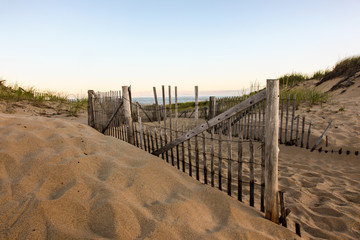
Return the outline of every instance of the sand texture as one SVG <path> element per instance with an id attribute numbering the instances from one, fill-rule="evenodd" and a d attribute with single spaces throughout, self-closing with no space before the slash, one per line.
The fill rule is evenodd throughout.
<path id="1" fill-rule="evenodd" d="M 256 210 L 245 205 L 217 190 L 200 183 L 167 164 L 160 159 L 117 139 L 105 136 L 85 125 L 67 120 L 41 117 L 0 114 L 0 239 L 183 239 L 297 239 L 296 234 L 267 220 Z"/>

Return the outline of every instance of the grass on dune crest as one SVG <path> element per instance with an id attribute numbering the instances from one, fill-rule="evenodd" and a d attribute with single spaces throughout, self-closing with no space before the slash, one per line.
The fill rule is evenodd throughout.
<path id="1" fill-rule="evenodd" d="M 77 98 L 69 100 L 68 95 L 51 91 L 46 91 L 42 92 L 38 91 L 33 87 L 21 87 L 17 84 L 9 85 L 5 85 L 6 80 L 0 80 L 0 100 L 3 100 L 7 102 L 13 102 L 26 101 L 37 107 L 48 107 L 49 103 L 54 103 L 58 112 L 66 112 L 70 116 L 76 116 L 82 111 L 86 109 L 87 105 L 87 98 Z"/>

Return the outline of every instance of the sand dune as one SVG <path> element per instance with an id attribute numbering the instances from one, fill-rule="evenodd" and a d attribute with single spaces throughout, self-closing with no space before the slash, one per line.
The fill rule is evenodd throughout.
<path id="1" fill-rule="evenodd" d="M 0 114 L 0 239 L 133 239 L 138 238 L 163 239 L 297 239 L 294 233 L 263 218 L 262 214 L 215 189 L 204 185 L 175 169 L 158 158 L 114 138 L 105 136 L 85 125 L 61 119 Z"/>
<path id="2" fill-rule="evenodd" d="M 289 217 L 290 226 L 294 225 L 293 221 L 301 222 L 303 230 L 303 238 L 308 239 L 360 239 L 360 233 L 360 160 L 359 156 L 349 155 L 340 155 L 336 153 L 324 153 L 314 152 L 296 147 L 286 147 L 282 146 L 279 155 L 279 189 L 285 192 L 287 206 L 293 211 Z"/>

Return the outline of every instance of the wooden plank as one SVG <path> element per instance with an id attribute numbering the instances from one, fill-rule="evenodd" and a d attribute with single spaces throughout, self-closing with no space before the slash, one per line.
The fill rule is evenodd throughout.
<path id="1" fill-rule="evenodd" d="M 171 92 L 171 86 L 168 86 L 169 102 L 169 119 L 170 135 L 170 142 L 172 142 L 173 137 L 172 139 L 173 134 L 172 129 L 172 109 Z M 174 165 L 174 155 L 173 148 L 170 149 L 171 159 L 171 163 L 173 167 Z"/>
<path id="2" fill-rule="evenodd" d="M 255 104 L 254 107 L 254 124 L 253 139 L 257 140 L 255 139 L 257 139 L 256 132 L 257 118 L 257 108 L 258 104 Z"/>
<path id="3" fill-rule="evenodd" d="M 296 134 L 295 145 L 298 146 L 298 140 L 299 128 L 299 124 L 300 116 L 299 115 L 295 118 L 297 118 L 296 130 Z"/>
<path id="4" fill-rule="evenodd" d="M 156 150 L 159 149 L 158 141 L 157 130 L 155 127 L 155 142 Z"/>
<path id="5" fill-rule="evenodd" d="M 310 140 L 311 130 L 311 122 L 310 120 L 309 125 L 307 139 L 306 149 L 309 149 Z"/>
<path id="6" fill-rule="evenodd" d="M 281 213 L 280 220 L 279 222 L 283 225 L 281 226 L 287 227 L 286 215 L 285 204 L 284 196 L 284 192 L 280 191 L 279 190 L 280 205 L 280 209 Z"/>
<path id="7" fill-rule="evenodd" d="M 124 101 L 122 101 L 117 107 L 115 111 L 114 111 L 112 115 L 105 125 L 106 126 L 102 129 L 102 133 L 104 133 L 108 128 L 116 115 L 120 109 L 123 105 Z M 132 124 L 132 121 L 131 122 Z"/>
<path id="8" fill-rule="evenodd" d="M 287 142 L 287 138 L 288 124 L 289 108 L 290 98 L 290 94 L 287 95 L 287 101 L 286 112 L 286 116 L 285 131 L 285 139 L 284 143 L 286 144 Z"/>
<path id="9" fill-rule="evenodd" d="M 250 139 L 253 139 L 254 135 L 253 137 L 253 122 L 254 108 L 255 105 L 254 105 L 250 107 L 251 121 L 250 125 L 251 123 L 250 130 Z"/>
<path id="10" fill-rule="evenodd" d="M 266 100 L 262 101 L 263 107 L 263 113 L 262 111 L 263 115 L 263 133 L 262 134 L 264 140 L 265 138 L 265 121 L 266 123 L 265 114 L 266 109 L 265 111 L 266 107 L 265 101 Z"/>
<path id="11" fill-rule="evenodd" d="M 146 130 L 144 125 L 143 130 L 142 136 L 143 138 L 144 150 L 147 151 L 148 151 L 148 147 L 146 139 Z"/>
<path id="12" fill-rule="evenodd" d="M 175 135 L 176 133 L 175 137 L 177 140 L 178 136 L 178 105 L 177 90 L 177 86 L 175 86 L 175 131 L 176 129 Z M 180 169 L 180 165 L 179 150 L 179 145 L 176 145 L 176 152 L 177 164 L 177 168 Z"/>
<path id="13" fill-rule="evenodd" d="M 153 90 L 155 102 L 155 108 L 157 119 L 159 125 L 160 127 L 160 123 L 161 119 L 159 107 L 158 102 L 156 90 L 156 87 L 153 87 Z"/>
<path id="14" fill-rule="evenodd" d="M 160 127 L 160 134 L 159 132 L 160 138 L 160 148 L 164 147 L 163 146 L 162 130 Z M 164 159 L 165 161 L 165 158 L 164 153 L 161 153 L 163 161 Z"/>
<path id="15" fill-rule="evenodd" d="M 184 142 L 181 143 L 182 153 L 182 171 L 185 172 L 185 149 Z M 182 126 L 182 133 L 184 133 L 184 126 Z"/>
<path id="16" fill-rule="evenodd" d="M 264 90 L 242 102 L 223 113 L 219 115 L 205 123 L 195 128 L 178 138 L 171 142 L 166 146 L 165 146 L 157 151 L 156 151 L 151 154 L 157 155 L 157 156 L 163 152 L 164 152 L 185 141 L 203 132 L 219 123 L 228 119 L 232 117 L 241 111 L 251 106 L 264 99 L 266 94 L 266 90 Z"/>
<path id="17" fill-rule="evenodd" d="M 248 118 L 247 127 L 247 131 L 246 138 L 249 139 L 250 135 L 250 117 L 251 119 L 250 114 L 250 108 L 251 110 L 250 106 L 249 109 L 247 111 Z"/>
<path id="18" fill-rule="evenodd" d="M 149 130 L 148 126 L 146 130 L 147 142 L 147 149 L 149 153 L 151 152 L 150 139 Z"/>
<path id="19" fill-rule="evenodd" d="M 196 173 L 196 179 L 199 180 L 200 178 L 199 173 L 200 169 L 199 162 L 199 154 L 198 139 L 197 134 L 195 137 L 195 157 Z"/>
<path id="20" fill-rule="evenodd" d="M 199 172 L 199 153 L 198 142 L 198 138 L 196 134 L 195 137 L 195 154 L 196 172 L 196 179 L 198 180 L 200 179 Z M 195 86 L 195 114 L 194 118 L 195 122 L 195 128 L 197 127 L 198 123 L 198 86 Z"/>
<path id="21" fill-rule="evenodd" d="M 250 140 L 249 147 L 250 160 L 249 161 L 250 182 L 250 206 L 254 207 L 254 188 L 255 184 L 254 175 L 254 151 L 253 144 L 252 140 Z"/>
<path id="22" fill-rule="evenodd" d="M 209 99 L 209 119 L 211 119 L 215 117 L 216 115 L 216 97 L 214 96 L 210 96 Z"/>
<path id="23" fill-rule="evenodd" d="M 165 87 L 166 86 L 162 85 L 162 92 L 163 104 L 164 120 L 164 133 L 165 147 L 167 144 L 167 136 L 166 132 L 167 128 L 166 129 L 167 122 L 166 124 L 167 119 L 166 108 L 165 91 Z M 167 151 L 168 149 L 165 151 L 166 161 L 169 162 L 168 151 Z"/>
<path id="24" fill-rule="evenodd" d="M 129 87 L 127 86 L 122 86 L 123 98 L 124 113 L 127 129 L 127 139 L 130 144 L 134 145 L 134 140 L 132 127 L 131 104 L 131 99 L 129 95 Z"/>
<path id="25" fill-rule="evenodd" d="M 295 117 L 295 109 L 296 105 L 295 107 L 296 99 L 296 94 L 294 94 L 293 99 L 292 119 L 291 124 L 290 139 L 291 144 L 293 141 L 293 128 Z"/>
<path id="26" fill-rule="evenodd" d="M 141 149 L 144 149 L 144 145 L 142 130 L 142 123 L 141 118 L 139 114 L 139 110 L 137 107 L 138 118 L 139 130 L 140 146 Z"/>
<path id="27" fill-rule="evenodd" d="M 188 141 L 188 153 L 189 169 L 189 176 L 192 176 L 192 167 L 191 152 L 191 142 L 189 138 Z"/>
<path id="28" fill-rule="evenodd" d="M 152 152 L 155 151 L 154 141 L 153 132 L 152 128 L 150 128 L 150 132 L 151 146 Z"/>
<path id="29" fill-rule="evenodd" d="M 265 128 L 266 126 L 265 137 L 265 218 L 277 223 L 279 222 L 279 210 L 277 198 L 278 190 L 278 156 L 279 150 L 278 146 L 279 132 L 279 80 L 267 80 L 266 112 L 265 117 L 266 115 Z"/>
<path id="30" fill-rule="evenodd" d="M 88 90 L 88 125 L 94 128 L 95 126 L 95 102 L 94 97 L 95 99 L 95 94 L 93 90 Z"/>
<path id="31" fill-rule="evenodd" d="M 265 210 L 264 200 L 265 186 L 265 144 L 264 139 L 261 143 L 261 204 L 260 208 L 261 212 L 264 212 Z"/>
<path id="32" fill-rule="evenodd" d="M 238 142 L 238 200 L 241 201 L 242 201 L 242 138 L 240 135 Z"/>
<path id="33" fill-rule="evenodd" d="M 300 224 L 296 222 L 295 225 L 296 233 L 300 238 L 301 236 L 301 229 Z"/>
<path id="34" fill-rule="evenodd" d="M 280 144 L 283 144 L 283 138 L 282 140 L 283 130 L 282 128 L 283 124 L 283 108 L 284 98 L 284 94 L 282 94 L 281 97 L 281 110 L 280 125 L 280 133 L 279 131 L 280 139 Z"/>
<path id="35" fill-rule="evenodd" d="M 302 129 L 301 144 L 301 148 L 305 147 L 304 146 L 304 142 L 305 128 L 305 116 L 303 116 L 302 123 Z"/>
<path id="36" fill-rule="evenodd" d="M 227 193 L 230 197 L 231 195 L 231 182 L 232 178 L 231 169 L 231 159 L 232 151 L 231 146 L 232 136 L 231 125 L 231 121 L 229 118 L 228 123 L 228 140 L 227 144 L 228 150 L 228 175 L 227 184 L 228 182 L 227 189 Z"/>
<path id="37" fill-rule="evenodd" d="M 212 127 L 210 130 L 211 137 L 210 142 L 211 140 L 211 161 L 210 165 L 211 175 L 211 186 L 214 187 L 214 172 L 215 174 L 214 167 L 214 138 L 213 134 L 215 133 L 213 133 L 214 131 Z"/>
<path id="38" fill-rule="evenodd" d="M 218 167 L 218 184 L 219 184 L 218 186 L 219 190 L 222 190 L 222 131 L 219 131 L 218 136 L 219 134 L 218 142 L 219 146 L 218 151 L 219 156 L 218 157 L 219 162 Z"/>
<path id="39" fill-rule="evenodd" d="M 317 146 L 320 142 L 322 138 L 330 126 L 333 120 L 331 120 L 328 125 L 327 127 L 322 134 L 317 140 L 313 147 L 312 146 L 311 152 L 313 152 L 316 148 Z"/>
<path id="40" fill-rule="evenodd" d="M 208 181 L 207 180 L 207 166 L 206 151 L 206 137 L 203 131 L 202 135 L 203 141 L 203 158 L 204 174 L 204 182 L 206 185 Z"/>

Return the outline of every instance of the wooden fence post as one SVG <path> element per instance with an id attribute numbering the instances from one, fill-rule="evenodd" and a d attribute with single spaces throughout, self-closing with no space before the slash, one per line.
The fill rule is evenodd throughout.
<path id="1" fill-rule="evenodd" d="M 129 143 L 134 145 L 133 128 L 132 130 L 133 123 L 132 125 L 131 106 L 131 101 L 129 95 L 129 90 L 128 86 L 122 86 L 123 98 L 123 103 L 125 119 L 127 127 L 128 144 Z"/>
<path id="2" fill-rule="evenodd" d="M 159 108 L 157 96 L 156 89 L 157 88 L 153 87 L 154 96 L 155 100 L 155 108 L 157 119 L 159 125 L 160 127 L 160 122 L 161 120 Z"/>
<path id="3" fill-rule="evenodd" d="M 266 128 L 265 135 L 265 218 L 266 218 L 276 223 L 279 223 L 279 217 L 278 194 L 278 156 L 279 150 L 278 146 L 279 132 L 279 80 L 267 80 L 266 97 L 266 113 L 265 115 L 266 119 L 265 124 Z"/>
<path id="4" fill-rule="evenodd" d="M 94 112 L 95 114 L 94 107 L 94 96 L 95 94 L 93 90 L 88 90 L 88 125 L 94 128 L 95 127 Z"/>
<path id="5" fill-rule="evenodd" d="M 214 96 L 210 96 L 209 99 L 209 115 L 208 119 L 211 119 L 215 117 L 216 115 L 216 97 Z"/>

